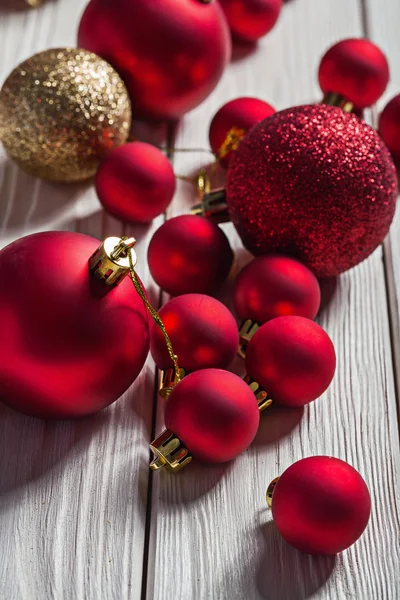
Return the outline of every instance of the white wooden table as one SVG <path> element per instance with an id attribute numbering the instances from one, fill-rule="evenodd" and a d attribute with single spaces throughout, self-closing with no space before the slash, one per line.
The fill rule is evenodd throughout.
<path id="1" fill-rule="evenodd" d="M 375 600 L 400 599 L 398 528 L 399 443 L 396 398 L 400 368 L 399 306 L 400 298 L 400 217 L 398 213 L 389 238 L 366 262 L 339 278 L 333 297 L 318 319 L 335 342 L 338 358 L 337 376 L 325 397 L 306 408 L 305 413 L 272 411 L 262 417 L 260 432 L 250 449 L 230 465 L 209 467 L 194 464 L 180 474 L 149 473 L 149 440 L 163 428 L 162 406 L 155 391 L 155 369 L 151 359 L 134 385 L 117 404 L 95 417 L 78 422 L 45 423 L 0 408 L 0 600 L 168 600 L 302 600 L 306 598 Z M 393 81 L 380 105 L 400 90 L 400 0 L 293 0 L 286 3 L 278 25 L 251 55 L 234 58 L 216 91 L 181 123 L 175 139 L 177 147 L 206 146 L 208 124 L 219 105 L 242 94 L 261 96 L 279 109 L 320 99 L 315 73 L 321 56 L 332 43 L 344 37 L 369 36 L 388 53 Z M 326 453 L 347 460 L 363 474 L 372 493 L 373 509 L 370 524 L 358 544 L 335 558 L 314 558 L 298 553 L 279 538 L 265 504 L 265 489 L 270 480 L 301 457 Z M 53 229 L 74 229 L 101 238 L 131 232 L 138 238 L 139 272 L 157 304 L 160 295 L 146 268 L 146 251 L 149 240 L 164 218 L 159 218 L 148 228 L 124 228 L 118 221 L 102 214 L 92 186 L 59 186 L 35 180 L 19 171 L 2 153 L 0 168 L 0 246 L 30 232 Z M 49 0 L 40 9 L 16 11 L 17 0 L 1 0 L 0 5 L 0 81 L 23 59 L 45 48 L 75 44 L 77 24 L 86 0 Z M 182 182 L 166 218 L 187 211 L 193 200 L 193 189 Z M 192 173 L 202 164 L 205 155 L 175 154 L 174 165 L 177 173 Z M 164 125 L 155 130 L 137 123 L 136 133 L 156 142 L 173 142 L 173 133 Z M 231 226 L 225 226 L 234 247 L 241 247 Z M 370 116 L 376 123 L 376 110 Z"/>

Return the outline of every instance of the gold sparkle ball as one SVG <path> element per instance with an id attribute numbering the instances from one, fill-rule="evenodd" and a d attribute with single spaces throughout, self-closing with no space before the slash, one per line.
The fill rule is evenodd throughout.
<path id="1" fill-rule="evenodd" d="M 25 171 L 35 176 L 54 181 L 69 182 L 87 179 L 94 175 L 99 163 L 106 153 L 127 140 L 131 122 L 131 111 L 129 97 L 123 81 L 111 66 L 96 55 L 82 49 L 60 48 L 45 51 L 31 57 L 14 69 L 5 82 L 0 93 L 0 138 L 9 156 Z"/>

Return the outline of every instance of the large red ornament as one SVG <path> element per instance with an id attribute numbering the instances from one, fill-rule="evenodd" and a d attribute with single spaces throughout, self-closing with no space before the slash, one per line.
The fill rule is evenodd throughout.
<path id="1" fill-rule="evenodd" d="M 320 290 L 318 282 L 313 273 L 297 260 L 285 256 L 271 255 L 254 258 L 240 273 L 236 280 L 233 295 L 234 308 L 237 315 L 241 320 L 249 319 L 261 324 L 280 316 L 297 315 L 313 319 L 317 314 L 320 303 Z"/>
<path id="2" fill-rule="evenodd" d="M 289 406 L 302 406 L 313 401 L 323 394 L 330 384 L 334 375 L 336 367 L 336 357 L 333 344 L 327 333 L 315 322 L 300 316 L 288 316 L 275 318 L 261 326 L 249 342 L 245 360 L 247 374 L 260 385 L 276 403 Z"/>
<path id="3" fill-rule="evenodd" d="M 279 16 L 282 5 L 282 0 L 219 0 L 220 3 L 225 13 L 233 38 L 240 41 L 253 43 L 266 34 L 273 28 Z"/>
<path id="4" fill-rule="evenodd" d="M 231 47 L 228 27 L 219 3 L 211 0 L 139 0 L 90 0 L 79 26 L 78 45 L 99 55 L 111 64 L 123 78 L 129 92 L 134 116 L 161 120 L 178 118 L 201 103 L 216 86 L 230 57 Z"/>
<path id="5" fill-rule="evenodd" d="M 242 141 L 233 156 L 228 170 L 227 197 L 229 213 L 246 247 L 255 255 L 277 252 L 297 257 L 318 276 L 334 276 L 354 266 L 366 258 L 382 241 L 388 231 L 395 209 L 397 190 L 396 170 L 389 153 L 379 136 L 372 128 L 352 114 L 348 114 L 339 108 L 325 105 L 295 107 L 276 113 L 252 128 Z"/>
<path id="6" fill-rule="evenodd" d="M 119 398 L 136 378 L 142 368 L 148 352 L 148 316 L 142 301 L 127 278 L 101 298 L 92 288 L 93 280 L 88 268 L 88 260 L 99 245 L 99 240 L 80 234 L 67 232 L 48 232 L 28 236 L 14 242 L 0 252 L 0 312 L 2 316 L 2 330 L 0 338 L 0 399 L 11 407 L 24 413 L 38 417 L 63 418 L 78 417 L 99 411 Z"/>
<path id="7" fill-rule="evenodd" d="M 179 365 L 187 371 L 193 371 L 213 367 L 223 369 L 228 368 L 235 356 L 238 348 L 238 332 L 236 322 L 230 311 L 220 302 L 212 297 L 201 294 L 186 294 L 173 299 L 163 306 L 159 313 L 171 341 L 175 353 L 178 357 Z M 159 327 L 154 324 L 151 328 L 150 347 L 152 355 L 158 367 L 163 370 L 173 366 L 166 346 L 164 337 Z"/>
<path id="8" fill-rule="evenodd" d="M 188 448 L 193 457 L 205 462 L 220 463 L 231 460 L 247 449 L 255 437 L 259 424 L 259 411 L 255 395 L 244 381 L 235 374 L 219 369 L 208 369 L 191 373 L 175 386 L 167 401 L 165 411 L 165 424 Z"/>
<path id="9" fill-rule="evenodd" d="M 109 152 L 97 171 L 95 182 L 97 194 L 101 203 L 108 212 L 125 222 L 134 223 L 147 223 L 164 212 L 171 201 L 175 191 L 176 180 L 170 161 L 160 150 L 150 144 L 139 142 L 133 142 L 121 146 Z"/>
<path id="10" fill-rule="evenodd" d="M 215 115 L 210 125 L 209 134 L 210 145 L 213 152 L 217 157 L 222 166 L 227 167 L 229 163 L 231 156 L 238 146 L 241 140 L 250 128 L 257 123 L 273 114 L 275 110 L 271 105 L 257 98 L 245 97 L 239 97 L 227 103 L 220 108 Z"/>
<path id="11" fill-rule="evenodd" d="M 318 77 L 321 89 L 324 93 L 336 93 L 353 103 L 357 108 L 361 109 L 372 105 L 380 98 L 387 86 L 389 79 L 389 66 L 385 55 L 377 46 L 367 39 L 345 39 L 332 46 L 323 57 L 320 64 Z"/>
<path id="12" fill-rule="evenodd" d="M 233 254 L 228 240 L 221 228 L 203 217 L 190 215 L 183 215 L 168 220 L 156 231 L 150 243 L 148 251 L 148 261 L 151 274 L 158 285 L 169 294 L 176 295 L 191 293 L 202 293 L 209 294 L 215 292 L 228 275 L 233 261 Z"/>
<path id="13" fill-rule="evenodd" d="M 379 118 L 379 132 L 383 140 L 389 149 L 398 168 L 400 165 L 400 94 L 396 96 L 386 105 Z"/>
<path id="14" fill-rule="evenodd" d="M 330 555 L 342 552 L 357 541 L 367 526 L 371 509 L 371 501 L 367 485 L 359 473 L 347 463 L 339 459 L 327 456 L 316 456 L 300 460 L 289 467 L 277 481 L 272 497 L 272 513 L 276 527 L 287 542 L 302 552 L 320 555 Z"/>

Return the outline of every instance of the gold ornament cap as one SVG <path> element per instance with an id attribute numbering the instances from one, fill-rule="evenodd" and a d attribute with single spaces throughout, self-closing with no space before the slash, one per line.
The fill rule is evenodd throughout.
<path id="1" fill-rule="evenodd" d="M 321 103 L 322 104 L 333 106 L 340 108 L 345 112 L 351 113 L 354 108 L 354 104 L 350 101 L 346 100 L 346 98 L 338 94 L 331 92 L 327 92 L 324 96 Z"/>
<path id="2" fill-rule="evenodd" d="M 241 324 L 239 331 L 239 346 L 237 354 L 240 358 L 245 359 L 248 345 L 250 341 L 259 328 L 260 326 L 257 322 L 252 320 L 248 319 Z"/>
<path id="3" fill-rule="evenodd" d="M 192 457 L 188 449 L 183 444 L 179 438 L 172 431 L 165 429 L 159 437 L 150 444 L 150 448 L 156 458 L 150 463 L 150 469 L 155 471 L 165 467 L 169 470 L 176 473 L 185 467 L 192 461 Z"/>
<path id="4" fill-rule="evenodd" d="M 159 394 L 164 400 L 167 400 L 174 388 L 179 382 L 182 378 L 189 374 L 189 373 L 182 368 L 179 369 L 179 375 L 174 367 L 170 367 L 170 368 L 160 371 Z"/>
<path id="5" fill-rule="evenodd" d="M 127 238 L 109 237 L 98 248 L 89 259 L 89 270 L 97 279 L 101 280 L 108 286 L 117 286 L 130 272 L 130 263 L 127 250 L 130 249 L 131 253 L 133 266 L 137 264 L 137 259 L 136 255 L 132 249 L 136 242 L 135 237 Z"/>
<path id="6" fill-rule="evenodd" d="M 268 398 L 268 393 L 264 390 L 262 388 L 258 382 L 257 382 L 248 375 L 246 375 L 243 379 L 247 385 L 249 385 L 250 389 L 255 395 L 257 400 L 258 406 L 260 413 L 270 406 L 273 402 L 272 398 Z"/>
<path id="7" fill-rule="evenodd" d="M 267 489 L 266 496 L 266 501 L 269 508 L 273 507 L 272 506 L 273 496 L 274 491 L 280 477 L 276 477 L 269 485 Z"/>
<path id="8" fill-rule="evenodd" d="M 219 188 L 204 194 L 201 202 L 193 206 L 190 213 L 197 216 L 202 216 L 210 219 L 217 224 L 220 223 L 230 222 L 230 217 L 228 211 L 226 199 L 226 193 L 225 188 Z"/>

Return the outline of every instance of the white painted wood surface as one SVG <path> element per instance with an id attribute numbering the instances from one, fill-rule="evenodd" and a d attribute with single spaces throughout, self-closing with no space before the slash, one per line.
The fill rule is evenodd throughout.
<path id="1" fill-rule="evenodd" d="M 324 397 L 303 411 L 273 410 L 263 415 L 259 433 L 251 449 L 230 465 L 209 467 L 194 464 L 177 476 L 162 472 L 148 476 L 148 447 L 154 422 L 158 433 L 162 427 L 162 403 L 154 409 L 154 368 L 151 361 L 125 398 L 96 417 L 76 423 L 44 423 L 17 415 L 0 406 L 0 600 L 145 600 L 208 600 L 302 600 L 306 598 L 374 600 L 400 599 L 398 528 L 399 444 L 393 367 L 400 362 L 398 320 L 400 290 L 399 215 L 385 248 L 386 272 L 381 248 L 370 259 L 338 280 L 334 296 L 318 319 L 334 340 L 338 356 L 338 370 L 333 384 Z M 176 147 L 206 146 L 209 120 L 223 102 L 244 94 L 260 96 L 279 108 L 320 99 L 315 72 L 323 51 L 339 38 L 368 34 L 388 52 L 394 78 L 388 96 L 400 91 L 400 44 L 397 32 L 400 19 L 398 0 L 323 0 L 292 0 L 285 4 L 278 27 L 249 55 L 238 51 L 216 92 L 182 122 L 176 136 Z M 269 481 L 296 460 L 314 454 L 331 454 L 349 461 L 365 476 L 373 497 L 373 514 L 367 531 L 355 546 L 335 559 L 303 556 L 280 539 L 265 507 L 265 491 Z M 0 246 L 33 230 L 72 228 L 99 237 L 125 230 L 115 219 L 103 216 L 91 186 L 55 186 L 24 175 L 2 155 L 0 166 Z M 50 0 L 36 11 L 16 10 L 17 0 L 0 0 L 0 81 L 20 61 L 43 48 L 73 44 L 76 28 L 85 0 Z M 146 269 L 146 246 L 160 219 L 148 229 L 133 229 L 139 240 L 139 271 L 156 302 L 159 294 Z M 186 212 L 195 197 L 190 185 L 182 182 L 168 216 Z M 176 172 L 190 174 L 204 163 L 204 154 L 175 154 Z M 158 142 L 165 136 L 163 127 L 153 132 L 137 125 L 137 132 Z M 238 238 L 230 226 L 224 226 L 235 247 L 239 248 Z M 246 253 L 238 251 L 239 262 L 246 260 Z"/>

